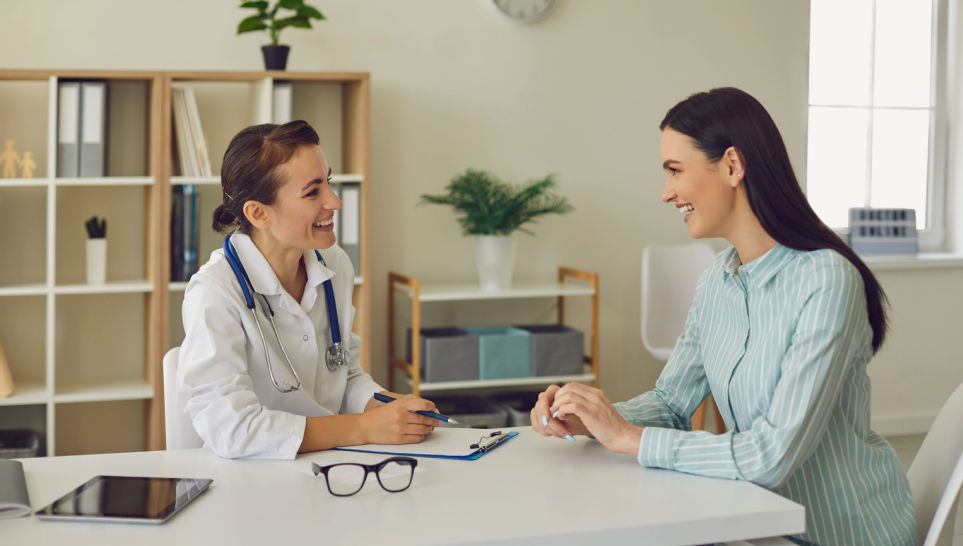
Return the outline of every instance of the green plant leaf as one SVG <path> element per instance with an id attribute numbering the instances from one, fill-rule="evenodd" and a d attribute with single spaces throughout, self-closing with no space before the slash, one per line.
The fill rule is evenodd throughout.
<path id="1" fill-rule="evenodd" d="M 244 2 L 240 6 L 240 8 L 251 8 L 256 9 L 261 12 L 267 11 L 268 3 L 266 0 L 253 0 Z"/>
<path id="2" fill-rule="evenodd" d="M 280 7 L 291 10 L 296 10 L 304 4 L 304 0 L 280 0 L 279 3 Z"/>
<path id="3" fill-rule="evenodd" d="M 253 15 L 246 18 L 239 23 L 237 30 L 237 34 L 241 34 L 247 32 L 265 30 L 269 27 L 262 21 L 260 16 L 256 15 Z"/>
<path id="4" fill-rule="evenodd" d="M 424 194 L 419 197 L 422 203 L 451 205 L 454 209 L 465 235 L 507 235 L 517 230 L 533 234 L 522 226 L 545 214 L 564 214 L 573 209 L 564 197 L 549 193 L 550 189 L 555 186 L 554 177 L 549 175 L 542 179 L 522 186 L 503 183 L 486 172 L 468 169 L 465 173 L 455 176 L 446 187 L 447 193 L 436 195 Z"/>
<path id="5" fill-rule="evenodd" d="M 313 19 L 321 20 L 325 20 L 324 15 L 320 11 L 313 7 L 308 5 L 301 5 L 297 10 L 298 15 L 306 17 Z"/>
<path id="6" fill-rule="evenodd" d="M 298 16 L 289 17 L 275 20 L 272 27 L 276 32 L 288 27 L 305 28 L 311 28 L 310 24 L 308 20 Z"/>

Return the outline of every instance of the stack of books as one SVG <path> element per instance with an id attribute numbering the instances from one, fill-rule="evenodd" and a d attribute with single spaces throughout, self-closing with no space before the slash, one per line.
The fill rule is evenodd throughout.
<path id="1" fill-rule="evenodd" d="M 193 88 L 186 86 L 173 85 L 172 90 L 173 118 L 177 158 L 182 176 L 190 178 L 209 178 L 213 175 Z M 172 193 L 171 228 L 171 281 L 187 281 L 198 268 L 199 220 L 199 196 L 194 184 L 174 185 Z"/>

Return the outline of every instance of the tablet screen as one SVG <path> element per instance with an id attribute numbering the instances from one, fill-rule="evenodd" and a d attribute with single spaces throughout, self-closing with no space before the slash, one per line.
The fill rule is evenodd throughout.
<path id="1" fill-rule="evenodd" d="M 207 479 L 97 476 L 35 513 L 40 519 L 110 520 L 151 523 L 162 523 L 205 490 L 213 480 Z"/>

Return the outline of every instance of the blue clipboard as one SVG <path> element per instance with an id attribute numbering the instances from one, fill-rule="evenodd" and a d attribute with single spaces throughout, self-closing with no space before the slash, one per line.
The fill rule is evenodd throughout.
<path id="1" fill-rule="evenodd" d="M 360 446 L 343 447 L 333 448 L 337 450 L 420 457 L 466 460 L 475 460 L 520 434 L 516 431 L 510 431 L 457 428 L 436 428 L 434 432 L 423 442 L 416 444 L 392 445 L 369 444 Z"/>

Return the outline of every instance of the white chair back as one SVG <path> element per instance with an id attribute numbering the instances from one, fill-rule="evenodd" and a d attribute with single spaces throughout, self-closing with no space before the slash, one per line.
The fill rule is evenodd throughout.
<path id="1" fill-rule="evenodd" d="M 642 251 L 641 288 L 641 335 L 644 346 L 655 358 L 663 362 L 667 361 L 679 336 L 683 333 L 685 320 L 694 298 L 696 285 L 700 275 L 711 263 L 715 253 L 708 244 L 697 242 L 678 246 L 645 246 Z"/>
<path id="2" fill-rule="evenodd" d="M 174 347 L 167 352 L 163 359 L 164 395 L 165 425 L 166 435 L 166 449 L 185 449 L 203 447 L 203 442 L 196 432 L 189 416 L 180 410 L 177 404 L 176 372 L 179 358 L 179 347 Z"/>
<path id="3" fill-rule="evenodd" d="M 952 542 L 958 497 L 963 481 L 963 430 L 960 425 L 963 421 L 963 383 L 950 396 L 935 419 L 907 473 L 916 508 L 917 530 L 920 543 L 924 546 L 950 546 Z"/>

